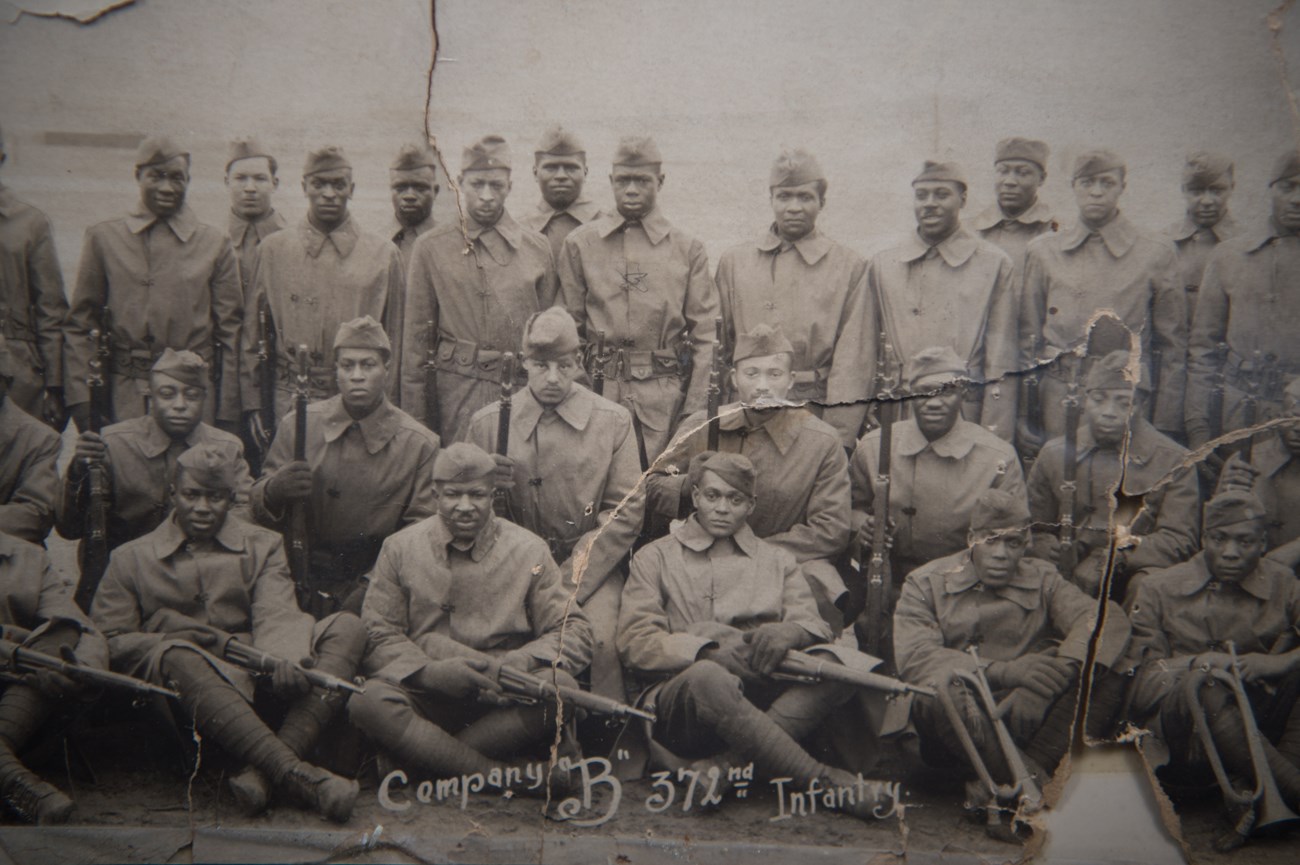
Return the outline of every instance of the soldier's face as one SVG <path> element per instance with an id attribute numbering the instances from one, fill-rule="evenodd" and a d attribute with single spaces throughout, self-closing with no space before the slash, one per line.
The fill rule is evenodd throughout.
<path id="1" fill-rule="evenodd" d="M 208 487 L 196 479 L 188 472 L 182 469 L 172 489 L 172 503 L 178 524 L 186 537 L 192 540 L 207 540 L 212 538 L 223 526 L 233 502 L 233 495 L 229 489 Z"/>
<path id="2" fill-rule="evenodd" d="M 511 189 L 510 173 L 508 169 L 500 168 L 467 171 L 461 175 L 460 184 L 465 200 L 465 208 L 475 222 L 484 227 L 495 225 L 503 213 L 506 200 Z"/>
<path id="3" fill-rule="evenodd" d="M 732 371 L 731 381 L 741 401 L 746 404 L 760 406 L 784 401 L 793 383 L 793 375 L 791 370 L 792 358 L 787 352 L 773 355 L 747 358 L 737 363 Z"/>
<path id="4" fill-rule="evenodd" d="M 157 424 L 172 438 L 182 438 L 189 435 L 200 423 L 207 394 L 206 388 L 185 384 L 169 376 L 154 372 L 150 377 L 151 413 Z"/>
<path id="5" fill-rule="evenodd" d="M 189 180 L 189 160 L 183 156 L 176 156 L 164 163 L 137 168 L 136 175 L 143 204 L 151 213 L 160 218 L 166 218 L 179 211 L 184 203 Z"/>
<path id="6" fill-rule="evenodd" d="M 390 186 L 395 217 L 402 226 L 417 226 L 429 217 L 439 188 L 435 183 L 435 172 L 428 167 L 415 170 L 390 171 Z"/>
<path id="7" fill-rule="evenodd" d="M 1227 582 L 1239 582 L 1254 570 L 1266 550 L 1266 535 L 1261 521 L 1247 521 L 1233 525 L 1216 527 L 1204 532 L 1203 545 L 1207 564 L 1211 573 L 1216 579 Z"/>
<path id="8" fill-rule="evenodd" d="M 1300 175 L 1277 181 L 1272 187 L 1273 219 L 1284 230 L 1295 232 L 1300 230 Z"/>
<path id="9" fill-rule="evenodd" d="M 995 190 L 999 207 L 1006 215 L 1017 216 L 1026 211 L 1035 202 L 1038 190 L 1044 179 L 1043 171 L 1032 161 L 1020 159 L 1009 159 L 995 163 Z"/>
<path id="10" fill-rule="evenodd" d="M 612 189 L 617 210 L 626 219 L 640 218 L 648 214 L 654 209 L 658 191 L 662 188 L 664 177 L 655 167 L 615 165 L 610 176 Z"/>
<path id="11" fill-rule="evenodd" d="M 228 169 L 225 180 L 230 196 L 232 211 L 237 215 L 248 220 L 254 220 L 268 213 L 271 208 L 271 197 L 279 181 L 271 169 L 269 159 L 265 157 L 253 157 L 234 161 Z"/>
<path id="12" fill-rule="evenodd" d="M 913 184 L 914 198 L 914 211 L 920 235 L 927 239 L 942 239 L 951 234 L 957 227 L 960 211 L 966 200 L 966 194 L 959 184 L 946 181 L 922 181 Z"/>
<path id="13" fill-rule="evenodd" d="M 1211 182 L 1195 181 L 1182 187 L 1188 217 L 1200 228 L 1210 228 L 1216 225 L 1227 212 L 1227 204 L 1233 190 L 1232 182 L 1222 178 Z"/>
<path id="14" fill-rule="evenodd" d="M 435 483 L 438 511 L 455 540 L 465 542 L 474 540 L 486 524 L 491 514 L 492 484 L 490 476 L 475 481 L 463 482 L 440 481 Z"/>
<path id="15" fill-rule="evenodd" d="M 971 558 L 978 577 L 989 588 L 999 588 L 1010 583 L 1016 574 L 1020 562 L 1028 548 L 1030 534 L 1028 530 L 1014 532 L 1003 532 L 984 540 L 974 542 L 971 548 Z"/>
<path id="16" fill-rule="evenodd" d="M 934 440 L 948 433 L 955 425 L 960 416 L 961 408 L 965 393 L 965 388 L 955 383 L 950 382 L 946 384 L 936 384 L 937 392 L 914 398 L 913 409 L 918 428 L 928 440 Z M 927 387 L 925 380 L 920 380 L 916 386 L 919 390 Z"/>
<path id="17" fill-rule="evenodd" d="M 574 382 L 582 372 L 577 355 L 573 354 L 567 357 L 552 360 L 524 359 L 523 365 L 527 375 L 529 388 L 532 394 L 543 407 L 549 408 L 559 405 L 568 395 L 572 389 Z"/>
<path id="18" fill-rule="evenodd" d="M 776 187 L 771 190 L 771 201 L 778 234 L 786 241 L 796 241 L 807 235 L 814 229 L 817 218 L 824 203 L 821 194 L 821 184 L 815 181 L 807 184 Z"/>
<path id="19" fill-rule="evenodd" d="M 1078 178 L 1073 183 L 1073 188 L 1082 218 L 1087 223 L 1094 225 L 1104 224 L 1112 217 L 1117 209 L 1119 200 L 1125 188 L 1124 173 L 1117 168 L 1094 175 Z"/>
<path id="20" fill-rule="evenodd" d="M 562 210 L 577 201 L 581 193 L 588 170 L 584 159 L 575 155 L 567 156 L 544 154 L 534 162 L 533 173 L 538 182 L 542 197 L 548 205 L 557 210 Z"/>
<path id="21" fill-rule="evenodd" d="M 313 174 L 303 179 L 303 189 L 308 201 L 309 212 L 312 219 L 316 224 L 327 229 L 332 229 L 342 224 L 346 220 L 348 203 L 354 192 L 351 169 L 334 169 Z"/>
<path id="22" fill-rule="evenodd" d="M 712 538 L 732 537 L 744 524 L 755 506 L 755 499 L 736 488 L 712 472 L 705 470 L 698 485 L 692 487 L 692 497 L 699 523 Z"/>
<path id="23" fill-rule="evenodd" d="M 1135 406 L 1134 392 L 1129 389 L 1093 389 L 1086 393 L 1083 406 L 1084 416 L 1095 440 L 1100 446 L 1117 447 L 1122 441 Z"/>
<path id="24" fill-rule="evenodd" d="M 335 363 L 337 384 L 345 409 L 354 417 L 364 416 L 374 410 L 384 399 L 388 379 L 389 363 L 378 349 L 341 348 L 336 351 Z"/>

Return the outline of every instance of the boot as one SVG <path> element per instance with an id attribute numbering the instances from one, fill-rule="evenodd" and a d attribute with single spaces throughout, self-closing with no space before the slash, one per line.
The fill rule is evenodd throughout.
<path id="1" fill-rule="evenodd" d="M 66 822 L 74 807 L 73 802 L 63 793 L 28 770 L 16 755 L 48 714 L 45 698 L 35 689 L 24 685 L 13 685 L 0 696 L 0 798 L 19 817 L 25 821 L 42 825 L 60 824 Z"/>
<path id="2" fill-rule="evenodd" d="M 345 823 L 350 817 L 359 792 L 358 781 L 342 778 L 324 769 L 299 760 L 280 780 L 279 785 L 297 801 L 311 808 L 336 823 Z"/>
<path id="3" fill-rule="evenodd" d="M 314 690 L 296 701 L 286 715 L 276 736 L 300 759 L 305 758 L 319 739 L 321 733 L 339 711 L 343 701 L 336 695 Z M 248 817 L 257 816 L 265 811 L 269 802 L 271 785 L 267 778 L 257 767 L 249 765 L 241 772 L 228 780 L 227 785 L 242 815 Z"/>

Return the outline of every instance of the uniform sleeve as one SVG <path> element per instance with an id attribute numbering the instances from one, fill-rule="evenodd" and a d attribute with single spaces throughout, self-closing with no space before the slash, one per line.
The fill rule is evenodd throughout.
<path id="1" fill-rule="evenodd" d="M 60 483 L 56 465 L 62 440 L 55 435 L 43 436 L 22 454 L 7 453 L 4 459 L 18 459 L 17 475 L 19 479 L 7 503 L 0 505 L 0 531 L 36 544 L 43 544 L 54 522 L 56 501 L 60 493 Z"/>
<path id="2" fill-rule="evenodd" d="M 235 422 L 240 420 L 241 398 L 241 335 L 244 305 L 243 288 L 239 276 L 237 259 L 229 238 L 222 234 L 210 281 L 212 331 L 214 341 L 221 346 L 221 404 L 216 407 L 216 417 L 222 421 Z"/>
<path id="3" fill-rule="evenodd" d="M 1173 656 L 1164 627 L 1163 599 L 1158 582 L 1150 575 L 1139 584 L 1135 600 L 1130 610 L 1132 634 L 1127 660 L 1137 666 L 1136 678 L 1132 685 L 1131 718 L 1141 720 L 1152 714 L 1190 668 L 1194 656 Z"/>
<path id="4" fill-rule="evenodd" d="M 538 256 L 546 263 L 541 277 L 537 280 L 535 288 L 538 300 L 538 309 L 543 310 L 555 305 L 558 297 L 560 289 L 556 262 L 548 239 L 542 236 Z"/>
<path id="5" fill-rule="evenodd" d="M 27 261 L 30 298 L 36 312 L 34 323 L 39 342 L 38 347 L 44 368 L 44 381 L 47 388 L 64 387 L 64 329 L 69 307 L 65 296 L 62 274 L 57 258 L 50 224 L 42 214 L 35 226 Z"/>
<path id="6" fill-rule="evenodd" d="M 390 243 L 385 243 L 388 259 L 385 277 L 386 293 L 383 327 L 390 340 L 392 360 L 389 375 L 388 395 L 394 405 L 402 405 L 401 369 L 405 359 L 404 351 L 405 280 L 400 253 L 397 247 Z"/>
<path id="7" fill-rule="evenodd" d="M 631 549 L 642 526 L 646 500 L 645 489 L 639 483 L 641 474 L 638 451 L 630 420 L 620 415 L 615 448 L 607 472 L 604 493 L 596 519 L 597 526 L 583 535 L 575 545 L 573 557 L 561 566 L 562 573 L 570 574 L 579 551 L 585 551 L 588 557 L 577 599 L 580 604 L 585 604 Z"/>
<path id="8" fill-rule="evenodd" d="M 686 418 L 679 426 L 675 437 L 663 454 L 655 459 L 647 477 L 646 490 L 648 500 L 647 505 L 653 513 L 670 520 L 676 519 L 684 515 L 690 491 L 687 485 L 687 470 L 692 457 L 704 451 L 707 443 L 707 415 L 703 412 L 698 412 Z"/>
<path id="9" fill-rule="evenodd" d="M 400 404 L 403 410 L 423 423 L 427 415 L 425 400 L 425 354 L 436 337 L 438 326 L 438 307 L 435 289 L 436 272 L 432 237 L 427 235 L 418 240 L 412 249 L 405 283 L 404 320 L 401 325 L 401 342 L 402 350 L 398 371 L 401 383 Z"/>
<path id="10" fill-rule="evenodd" d="M 627 668 L 636 672 L 670 674 L 682 671 L 695 662 L 701 649 L 713 642 L 708 637 L 687 633 L 674 633 L 670 630 L 662 596 L 660 577 L 666 566 L 661 550 L 655 547 L 646 547 L 633 557 L 629 576 L 622 593 L 616 640 L 620 659 Z"/>
<path id="11" fill-rule="evenodd" d="M 705 410 L 707 402 L 707 388 L 715 336 L 715 320 L 720 314 L 720 304 L 708 265 L 707 255 L 700 241 L 692 241 L 689 253 L 689 272 L 683 314 L 692 347 L 692 371 L 682 412 L 687 413 Z"/>
<path id="12" fill-rule="evenodd" d="M 588 288 L 580 249 L 575 237 L 576 231 L 566 238 L 561 248 L 560 259 L 557 264 L 559 287 L 559 301 L 575 320 L 580 336 L 586 338 L 586 326 L 587 322 L 586 299 Z"/>
<path id="13" fill-rule="evenodd" d="M 837 442 L 832 442 L 825 452 L 817 470 L 805 509 L 808 516 L 807 521 L 793 525 L 788 531 L 768 536 L 765 540 L 790 552 L 799 562 L 836 557 L 845 550 L 850 541 L 851 497 L 847 457 Z"/>
<path id="14" fill-rule="evenodd" d="M 89 370 L 89 362 L 94 349 L 90 339 L 90 331 L 100 328 L 100 320 L 107 303 L 108 287 L 99 238 L 93 227 L 86 232 L 82 253 L 71 299 L 65 332 L 64 360 L 65 388 L 65 401 L 70 406 L 89 402 L 89 393 L 86 381 Z"/>
<path id="15" fill-rule="evenodd" d="M 75 603 L 70 583 L 57 572 L 43 549 L 34 548 L 30 550 L 30 561 L 27 555 L 23 555 L 24 578 L 38 577 L 40 586 L 34 621 L 17 623 L 26 626 L 42 627 L 47 623 L 61 621 L 74 623 L 81 631 L 75 648 L 77 662 L 86 666 L 105 670 L 108 665 L 108 648 L 106 640 L 94 627 L 90 619 Z"/>
<path id="16" fill-rule="evenodd" d="M 110 558 L 105 574 L 93 600 L 91 613 L 94 624 L 107 639 L 113 670 L 135 670 L 153 649 L 166 640 L 165 635 L 160 633 L 143 633 L 143 616 L 134 578 L 139 574 L 137 557 L 128 549 L 119 548 Z"/>
<path id="17" fill-rule="evenodd" d="M 1027 484 L 1029 508 L 1034 530 L 1034 537 L 1031 555 L 1047 558 L 1045 545 L 1054 545 L 1059 514 L 1058 481 L 1052 476 L 1058 451 L 1045 446 L 1031 467 Z"/>
<path id="18" fill-rule="evenodd" d="M 280 658 L 296 663 L 310 656 L 313 643 L 314 619 L 298 607 L 282 539 L 277 536 L 265 541 L 247 541 L 253 547 L 258 569 L 250 588 L 251 600 L 250 613 L 254 646 Z M 261 549 L 262 543 L 269 544 L 269 548 Z"/>
<path id="19" fill-rule="evenodd" d="M 539 542 L 540 555 L 531 568 L 531 583 L 528 596 L 529 616 L 536 638 L 515 651 L 529 656 L 541 665 L 548 666 L 558 660 L 561 667 L 574 676 L 590 666 L 594 642 L 591 626 L 587 616 L 573 600 L 563 585 L 560 570 L 549 554 Z"/>
<path id="20" fill-rule="evenodd" d="M 1153 568 L 1165 568 L 1190 558 L 1198 549 L 1200 502 L 1198 475 L 1192 468 L 1181 468 L 1159 490 L 1157 494 L 1144 496 L 1144 508 L 1154 509 L 1154 528 L 1147 533 L 1135 531 L 1140 537 L 1137 547 L 1127 553 L 1127 563 L 1131 571 Z M 1138 520 L 1144 520 L 1144 516 L 1139 514 Z"/>
<path id="21" fill-rule="evenodd" d="M 249 497 L 252 516 L 257 523 L 275 529 L 283 529 L 288 509 L 283 512 L 273 512 L 267 503 L 266 494 L 270 481 L 278 470 L 293 460 L 296 432 L 296 426 L 292 415 L 287 415 L 277 427 L 274 439 L 262 467 L 261 475 L 252 484 Z"/>
<path id="22" fill-rule="evenodd" d="M 254 257 L 246 294 L 243 299 L 245 319 L 240 335 L 239 370 L 239 391 L 241 411 L 245 412 L 262 409 L 260 384 L 262 376 L 270 372 L 262 367 L 258 349 L 263 336 L 258 315 L 259 308 L 266 298 L 265 269 L 261 263 L 263 257 L 259 246 Z M 268 310 L 267 329 L 274 327 Z M 264 425 L 270 425 L 275 418 L 263 418 Z"/>
<path id="23" fill-rule="evenodd" d="M 425 666 L 432 658 L 409 638 L 409 594 L 402 581 L 400 554 L 394 551 L 389 543 L 385 543 L 371 573 L 360 616 L 367 629 L 368 647 L 364 667 L 368 674 L 377 675 L 387 680 L 399 683 Z M 465 655 L 476 656 L 480 653 L 470 650 Z M 443 637 L 445 642 L 455 645 L 453 640 Z"/>
<path id="24" fill-rule="evenodd" d="M 726 345 L 734 351 L 737 334 L 735 302 L 735 267 L 734 262 L 738 252 L 734 250 L 727 250 L 720 258 L 715 274 L 715 283 L 718 293 L 720 314 L 723 318 L 723 332 Z M 734 363 L 732 355 L 729 351 L 723 359 L 728 368 Z"/>
<path id="25" fill-rule="evenodd" d="M 840 316 L 827 384 L 827 401 L 822 418 L 839 432 L 842 446 L 853 448 L 865 421 L 868 405 L 866 401 L 876 377 L 876 336 L 878 332 L 874 301 L 868 279 L 869 266 L 865 260 L 857 259 L 850 273 L 850 285 Z"/>
<path id="26" fill-rule="evenodd" d="M 894 650 L 897 667 L 902 678 L 914 684 L 933 685 L 947 672 L 958 669 L 973 670 L 975 661 L 972 656 L 964 652 L 947 647 L 931 593 L 929 581 L 923 572 L 913 572 L 905 580 L 894 614 Z"/>
<path id="27" fill-rule="evenodd" d="M 1215 425 L 1209 415 L 1214 380 L 1225 360 L 1218 347 L 1226 339 L 1226 329 L 1231 311 L 1231 304 L 1224 278 L 1226 269 L 1219 249 L 1212 253 L 1206 266 L 1197 298 L 1188 341 L 1186 397 L 1184 411 L 1187 437 L 1190 445 L 1196 447 L 1209 440 Z"/>
<path id="28" fill-rule="evenodd" d="M 1042 252 L 1032 240 L 1027 249 L 1023 275 L 1019 290 L 1019 311 L 1018 322 L 1020 358 L 1018 369 L 1030 369 L 1036 364 L 1043 339 L 1043 331 L 1046 314 L 1046 297 L 1048 289 L 1048 278 Z"/>
<path id="29" fill-rule="evenodd" d="M 1188 344 L 1188 314 L 1185 289 L 1176 284 L 1177 261 L 1172 245 L 1165 243 L 1155 265 L 1151 280 L 1152 291 L 1153 351 L 1159 352 L 1159 381 L 1151 419 L 1157 428 L 1168 433 L 1180 434 L 1184 427 L 1185 378 Z"/>
<path id="30" fill-rule="evenodd" d="M 983 367 L 985 381 L 980 425 L 991 431 L 1005 441 L 1012 442 L 1014 437 L 1019 387 L 1019 379 L 1011 374 L 1019 368 L 1019 311 L 1014 269 L 1009 258 L 1004 257 L 998 268 L 985 334 Z"/>
<path id="31" fill-rule="evenodd" d="M 1087 594 L 1073 583 L 1063 577 L 1053 567 L 1045 583 L 1045 592 L 1049 617 L 1054 629 L 1064 636 L 1057 650 L 1057 656 L 1085 663 L 1087 659 L 1089 644 L 1095 632 L 1098 619 L 1098 601 Z M 1121 624 L 1124 619 L 1122 611 L 1114 609 L 1117 618 Z M 1099 662 L 1106 662 L 1098 658 Z"/>
<path id="32" fill-rule="evenodd" d="M 440 449 L 436 433 L 429 433 L 433 437 L 425 443 L 420 444 L 420 457 L 414 472 L 410 497 L 401 515 L 401 527 L 411 525 L 433 515 L 438 510 L 432 476 L 433 465 Z"/>
<path id="33" fill-rule="evenodd" d="M 829 642 L 833 637 L 830 627 L 821 617 L 811 590 L 809 580 L 791 557 L 783 556 L 782 622 L 796 624 L 809 634 L 812 638 L 806 645 Z"/>
<path id="34" fill-rule="evenodd" d="M 873 508 L 875 492 L 875 461 L 878 457 L 879 447 L 879 437 L 869 433 L 859 441 L 849 462 L 849 473 L 851 493 L 851 537 L 855 536 L 865 523 Z"/>

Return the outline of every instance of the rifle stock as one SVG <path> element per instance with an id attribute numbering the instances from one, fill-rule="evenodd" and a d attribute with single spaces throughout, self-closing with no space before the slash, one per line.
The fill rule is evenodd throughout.
<path id="1" fill-rule="evenodd" d="M 606 334 L 604 330 L 600 330 L 597 334 L 594 354 L 591 361 L 591 368 L 592 388 L 594 393 L 599 396 L 603 396 L 606 379 Z"/>
<path id="2" fill-rule="evenodd" d="M 892 351 L 886 334 L 882 332 L 879 368 L 879 385 L 876 403 L 880 428 L 880 444 L 872 507 L 873 518 L 872 547 L 867 566 L 864 609 L 858 629 L 864 652 L 881 657 L 886 635 L 889 631 L 889 595 L 893 580 L 889 551 L 888 525 L 890 516 L 892 429 L 897 409 L 889 361 Z M 857 562 L 864 562 L 865 550 L 858 549 Z"/>
<path id="3" fill-rule="evenodd" d="M 1057 566 L 1060 573 L 1070 580 L 1077 565 L 1076 532 L 1075 520 L 1077 508 L 1077 479 L 1078 429 L 1081 412 L 1081 406 L 1078 389 L 1078 366 L 1074 365 L 1067 383 L 1067 391 L 1063 401 L 1065 410 L 1064 457 L 1062 480 L 1060 487 L 1061 501 L 1059 517 L 1059 554 Z"/>
<path id="4" fill-rule="evenodd" d="M 75 603 L 85 612 L 89 612 L 95 594 L 108 564 L 107 514 L 108 510 L 106 467 L 98 461 L 87 466 L 87 482 L 90 489 L 81 559 L 81 573 L 74 596 Z M 90 359 L 87 380 L 89 395 L 89 431 L 99 434 L 104 422 L 107 384 L 105 380 L 105 361 L 111 354 L 108 333 L 103 330 L 92 330 L 90 335 L 95 344 L 95 350 Z"/>
<path id="5" fill-rule="evenodd" d="M 512 408 L 512 391 L 515 368 L 515 355 L 507 351 L 501 358 L 501 386 L 496 445 L 496 454 L 507 457 L 509 448 L 509 436 Z M 495 489 L 493 493 L 493 509 L 497 516 L 514 521 L 512 517 L 508 491 L 503 489 Z"/>
<path id="6" fill-rule="evenodd" d="M 707 416 L 708 420 L 707 437 L 707 450 L 718 451 L 720 436 L 720 417 L 723 341 L 723 320 L 720 316 L 715 318 L 715 340 L 713 345 L 707 391 Z"/>
<path id="7" fill-rule="evenodd" d="M 651 712 L 592 693 L 556 684 L 543 678 L 526 673 L 517 669 L 502 666 L 498 680 L 506 694 L 519 702 L 534 703 L 559 700 L 600 715 L 606 715 L 624 719 L 635 717 L 654 723 L 657 717 Z"/>
<path id="8" fill-rule="evenodd" d="M 297 501 L 290 506 L 288 525 L 288 555 L 290 570 L 296 586 L 300 605 L 305 611 L 312 612 L 316 604 L 317 595 L 313 579 L 310 573 L 310 560 L 306 501 Z M 309 353 L 306 345 L 299 345 L 296 352 L 294 404 L 295 437 L 293 459 L 299 461 L 306 461 L 307 413 L 309 386 Z"/>
<path id="9" fill-rule="evenodd" d="M 1252 355 L 1252 360 L 1248 368 L 1244 368 L 1243 420 L 1242 428 L 1249 430 L 1258 422 L 1261 387 L 1265 374 L 1265 362 L 1263 352 L 1257 348 Z M 1247 464 L 1252 463 L 1253 457 L 1254 435 L 1245 439 L 1242 449 L 1242 457 Z"/>
<path id="10" fill-rule="evenodd" d="M 271 674 L 282 659 L 240 641 L 231 640 L 227 643 L 224 653 L 225 660 L 252 672 L 263 674 Z M 321 671 L 294 663 L 294 667 L 305 676 L 312 685 L 330 692 L 345 692 L 363 694 L 366 690 L 360 685 Z"/>
<path id="11" fill-rule="evenodd" d="M 121 690 L 127 690 L 142 695 L 181 696 L 175 690 L 159 686 L 131 676 L 84 666 L 76 662 L 74 658 L 60 658 L 22 646 L 9 638 L 11 634 L 17 636 L 22 630 L 6 628 L 5 639 L 0 640 L 0 662 L 11 671 L 22 673 L 35 673 L 41 670 L 51 670 L 72 679 Z M 11 673 L 11 678 L 22 678 Z"/>
<path id="12" fill-rule="evenodd" d="M 438 433 L 441 427 L 437 385 L 437 334 L 436 323 L 432 320 L 427 320 L 427 338 L 425 360 L 423 369 L 424 375 L 425 425 L 430 429 Z"/>
<path id="13" fill-rule="evenodd" d="M 257 351 L 259 371 L 259 393 L 264 437 L 259 443 L 264 456 L 269 449 L 278 421 L 276 406 L 276 337 L 267 299 L 263 296 L 259 298 L 257 313 L 258 335 Z"/>
<path id="14" fill-rule="evenodd" d="M 881 674 L 853 668 L 834 660 L 795 650 L 789 650 L 772 678 L 809 683 L 835 682 L 884 692 L 891 695 L 917 694 L 935 697 L 937 691 L 926 686 L 912 684 Z"/>

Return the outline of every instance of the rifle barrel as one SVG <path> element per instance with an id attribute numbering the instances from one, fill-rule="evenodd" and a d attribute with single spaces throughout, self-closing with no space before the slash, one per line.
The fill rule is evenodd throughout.
<path id="1" fill-rule="evenodd" d="M 230 640 L 225 651 L 225 659 L 236 665 L 257 673 L 270 674 L 281 660 L 271 654 L 238 641 Z M 328 691 L 346 691 L 357 694 L 364 694 L 364 687 L 331 674 L 294 663 L 293 666 L 306 677 L 311 684 Z"/>
<path id="2" fill-rule="evenodd" d="M 8 664 L 21 670 L 35 672 L 41 669 L 52 670 L 68 677 L 110 687 L 171 697 L 180 697 L 178 692 L 131 676 L 76 664 L 5 640 L 0 640 L 0 654 Z"/>
<path id="3" fill-rule="evenodd" d="M 509 695 L 530 701 L 552 700 L 559 699 L 598 714 L 622 717 L 633 716 L 653 723 L 657 719 L 653 713 L 603 696 L 555 684 L 544 679 L 510 667 L 502 667 L 499 679 L 504 691 Z"/>

